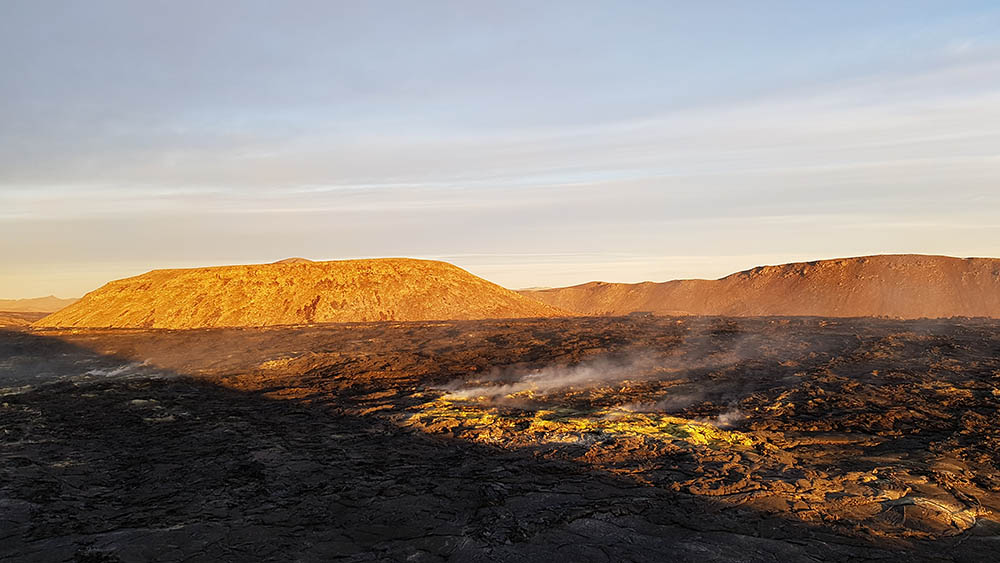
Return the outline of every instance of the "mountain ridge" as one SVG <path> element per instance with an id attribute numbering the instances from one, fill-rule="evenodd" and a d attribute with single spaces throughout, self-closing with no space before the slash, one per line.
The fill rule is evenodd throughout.
<path id="1" fill-rule="evenodd" d="M 592 282 L 569 287 L 535 291 L 525 290 L 521 294 L 578 314 L 595 316 L 622 315 L 642 311 L 664 314 L 747 316 L 787 315 L 794 316 L 929 318 L 960 316 L 1000 317 L 1000 258 L 960 258 L 932 255 L 904 254 L 886 254 L 759 266 L 731 274 L 715 280 L 688 279 L 659 282 L 624 283 Z"/>
<path id="2" fill-rule="evenodd" d="M 44 297 L 13 299 L 0 299 L 0 311 L 5 312 L 38 313 L 52 313 L 62 309 L 74 303 L 80 299 L 76 298 L 70 298 L 64 299 L 50 295 Z"/>

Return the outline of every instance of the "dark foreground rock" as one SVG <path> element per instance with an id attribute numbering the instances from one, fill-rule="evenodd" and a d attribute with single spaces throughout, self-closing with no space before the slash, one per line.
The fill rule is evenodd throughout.
<path id="1" fill-rule="evenodd" d="M 998 451 L 994 425 L 1000 381 L 1000 333 L 995 323 L 789 320 L 661 319 L 645 318 L 345 325 L 254 330 L 0 333 L 0 559 L 23 561 L 380 561 L 536 561 L 848 561 L 871 560 L 984 561 L 1000 546 L 1000 527 L 995 522 Z M 492 385 L 521 371 L 632 355 L 654 353 L 650 362 L 626 364 L 656 371 L 663 353 L 689 367 L 622 385 L 593 386 L 582 392 L 553 391 L 507 409 L 520 413 L 559 404 L 579 410 L 624 400 L 649 401 L 697 385 L 705 391 L 693 401 L 660 405 L 673 415 L 709 421 L 737 407 L 741 415 L 731 428 L 777 449 L 690 448 L 663 453 L 663 443 L 615 434 L 591 442 L 533 443 L 522 439 L 485 443 L 474 426 L 449 425 L 449 431 L 406 424 L 430 400 L 459 383 Z M 694 363 L 693 354 L 714 361 Z"/>

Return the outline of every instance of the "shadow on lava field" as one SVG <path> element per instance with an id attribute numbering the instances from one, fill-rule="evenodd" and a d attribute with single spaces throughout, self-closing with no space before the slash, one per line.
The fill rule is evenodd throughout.
<path id="1" fill-rule="evenodd" d="M 192 331 L 61 331 L 0 333 L 2 460 L 0 556 L 24 560 L 330 560 L 528 560 L 554 556 L 577 560 L 855 560 L 895 558 L 974 561 L 991 556 L 997 543 L 998 437 L 991 424 L 1000 396 L 1000 338 L 997 323 L 982 321 L 912 322 L 803 319 L 675 319 L 655 318 L 399 323 Z"/>

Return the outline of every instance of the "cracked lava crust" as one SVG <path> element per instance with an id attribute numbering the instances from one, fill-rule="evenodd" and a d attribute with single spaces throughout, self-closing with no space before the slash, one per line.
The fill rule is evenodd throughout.
<path id="1" fill-rule="evenodd" d="M 637 317 L 313 325 L 256 329 L 7 331 L 0 333 L 0 456 L 0 558 L 31 561 L 334 560 L 519 561 L 549 558 L 607 561 L 923 560 L 980 561 L 994 557 L 1000 540 L 1000 435 L 995 422 L 1000 399 L 1000 322 L 980 320 L 911 321 L 786 318 Z"/>

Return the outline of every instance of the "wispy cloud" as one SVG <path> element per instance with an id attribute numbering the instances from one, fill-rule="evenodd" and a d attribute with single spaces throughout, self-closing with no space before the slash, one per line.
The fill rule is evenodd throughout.
<path id="1" fill-rule="evenodd" d="M 773 39 L 772 23 L 747 10 L 731 17 L 692 9 L 691 20 L 722 36 L 696 33 L 659 14 L 616 10 L 579 29 L 565 25 L 566 6 L 551 5 L 528 28 L 517 11 L 491 15 L 506 32 L 485 36 L 477 18 L 430 38 L 407 22 L 385 23 L 412 43 L 373 43 L 348 24 L 339 36 L 311 21 L 282 14 L 276 23 L 302 32 L 276 40 L 266 14 L 250 13 L 244 23 L 206 19 L 189 29 L 191 45 L 165 47 L 128 35 L 134 50 L 122 50 L 119 37 L 91 37 L 79 54 L 6 21 L 0 60 L 6 64 L 0 134 L 0 254 L 25 275 L 0 287 L 13 297 L 31 285 L 32 264 L 104 261 L 136 268 L 310 255 L 319 258 L 389 255 L 448 256 L 493 280 L 514 286 L 719 276 L 762 261 L 888 251 L 1000 254 L 988 237 L 1000 208 L 996 187 L 1000 173 L 1000 44 L 989 34 L 996 12 L 900 16 L 897 9 L 847 6 L 871 17 L 844 19 L 842 31 L 821 26 L 813 11 L 788 11 L 787 17 L 814 26 L 790 25 Z M 108 10 L 78 17 L 130 18 L 137 8 Z M 71 39 L 80 33 L 71 17 L 51 23 Z M 378 15 L 360 8 L 344 15 L 366 23 Z M 414 16 L 436 30 L 444 21 L 418 10 Z M 137 52 L 161 65 L 136 66 Z M 171 15 L 156 24 L 170 31 Z"/>

